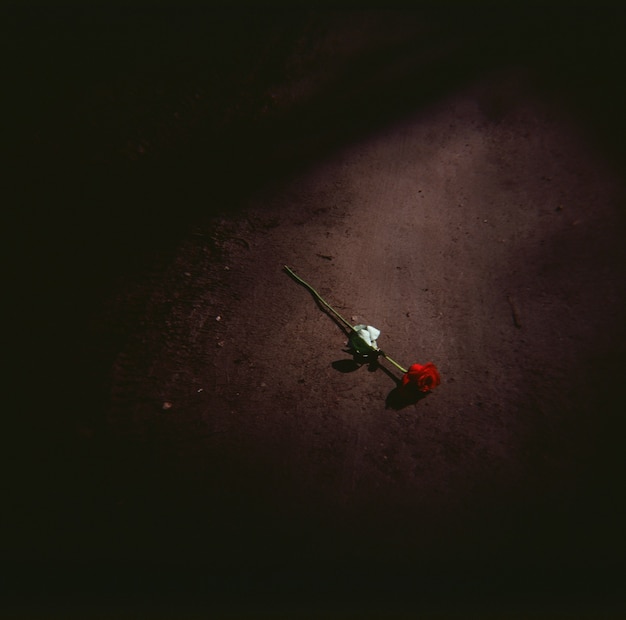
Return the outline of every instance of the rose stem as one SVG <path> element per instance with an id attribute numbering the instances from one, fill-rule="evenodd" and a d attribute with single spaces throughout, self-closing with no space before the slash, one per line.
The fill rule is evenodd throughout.
<path id="1" fill-rule="evenodd" d="M 354 327 L 331 306 L 327 303 L 313 287 L 297 275 L 288 267 L 284 264 L 284 269 L 296 280 L 304 286 L 345 325 L 352 331 L 356 333 Z M 386 354 L 379 349 L 380 354 L 388 361 L 403 373 L 407 373 L 407 370 L 401 366 Z"/>
<path id="2" fill-rule="evenodd" d="M 352 331 L 356 331 L 350 323 L 336 311 L 333 307 L 328 304 L 312 286 L 299 277 L 288 267 L 284 264 L 284 269 L 295 279 L 304 286 L 325 306 L 346 326 Z"/>
<path id="3" fill-rule="evenodd" d="M 392 359 L 386 354 L 384 352 L 380 351 L 381 355 L 403 373 L 407 373 L 408 371 Z"/>

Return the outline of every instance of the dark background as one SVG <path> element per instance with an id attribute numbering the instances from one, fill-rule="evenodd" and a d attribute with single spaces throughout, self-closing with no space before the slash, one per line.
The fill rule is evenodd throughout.
<path id="1" fill-rule="evenodd" d="M 154 495 L 122 518 L 107 513 L 107 488 L 124 483 L 130 457 L 117 445 L 119 459 L 112 458 L 110 444 L 86 450 L 70 431 L 79 419 L 103 423 L 108 401 L 106 374 L 119 343 L 108 331 L 105 342 L 93 337 L 92 320 L 122 277 L 136 277 L 169 259 L 191 224 L 218 214 L 232 218 L 247 195 L 269 179 L 279 181 L 339 145 L 451 91 L 487 69 L 525 66 L 548 97 L 555 98 L 593 139 L 611 167 L 625 171 L 624 12 L 600 8 L 425 8 L 413 13 L 432 25 L 428 40 L 405 41 L 381 55 L 363 53 L 347 67 L 328 65 L 329 79 L 309 97 L 290 107 L 267 98 L 267 85 L 289 83 L 308 69 L 287 64 L 299 40 L 311 40 L 350 13 L 324 11 L 210 10 L 193 7 L 74 8 L 68 5 L 7 9 L 2 22 L 6 140 L 4 217 L 8 359 L 5 495 L 3 547 L 3 599 L 12 609 L 31 608 L 45 616 L 87 609 L 94 613 L 137 608 L 189 614 L 206 610 L 267 610 L 280 599 L 279 608 L 340 611 L 343 607 L 404 612 L 436 608 L 445 599 L 445 609 L 467 613 L 518 607 L 523 614 L 525 593 L 542 609 L 572 597 L 572 607 L 594 614 L 600 604 L 609 613 L 623 609 L 621 591 L 624 544 L 616 487 L 623 487 L 622 425 L 608 414 L 599 471 L 589 471 L 580 506 L 572 501 L 562 511 L 581 510 L 574 522 L 616 543 L 599 574 L 581 574 L 585 556 L 567 565 L 546 556 L 545 574 L 527 575 L 523 534 L 515 562 L 496 572 L 469 543 L 465 552 L 441 546 L 438 556 L 385 559 L 383 551 L 354 553 L 359 543 L 346 543 L 345 561 L 323 532 L 275 522 L 249 497 L 233 501 L 226 488 L 210 507 L 177 484 L 162 487 L 144 471 L 144 481 L 154 486 Z M 425 46 L 453 50 L 437 55 L 418 83 L 397 72 L 398 60 Z M 598 385 L 598 410 L 618 412 L 621 375 L 615 370 Z M 520 515 L 519 529 L 531 520 L 527 536 L 540 539 L 554 531 L 560 515 L 543 509 L 538 515 Z M 189 563 L 176 537 L 206 552 L 207 562 Z M 211 523 L 211 543 L 201 516 L 214 507 L 218 514 Z M 237 535 L 242 552 L 233 557 L 229 540 Z M 569 543 L 567 530 L 560 544 L 566 558 Z M 148 547 L 154 536 L 163 543 L 160 551 Z M 504 528 L 517 521 L 514 515 L 503 515 Z M 187 112 L 180 122 L 173 113 L 183 108 Z M 293 550 L 299 543 L 309 550 L 300 554 Z"/>

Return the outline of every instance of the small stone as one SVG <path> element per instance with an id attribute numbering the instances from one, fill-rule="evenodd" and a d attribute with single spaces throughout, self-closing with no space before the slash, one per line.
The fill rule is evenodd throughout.
<path id="1" fill-rule="evenodd" d="M 217 344 L 218 347 L 223 347 L 225 345 L 225 341 L 221 340 L 223 341 L 218 341 Z"/>
<path id="2" fill-rule="evenodd" d="M 171 409 L 173 405 L 172 402 L 168 401 L 164 401 L 162 405 L 162 410 L 166 411 Z"/>
<path id="3" fill-rule="evenodd" d="M 220 316 L 219 314 L 216 318 L 216 322 L 217 320 L 218 322 L 222 320 L 221 314 Z"/>
<path id="4" fill-rule="evenodd" d="M 231 270 L 230 269 L 229 266 L 224 266 L 224 270 L 227 271 Z"/>

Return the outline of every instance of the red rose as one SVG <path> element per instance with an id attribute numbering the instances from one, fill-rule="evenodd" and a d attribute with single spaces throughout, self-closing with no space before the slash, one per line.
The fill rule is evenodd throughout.
<path id="1" fill-rule="evenodd" d="M 407 372 L 403 377 L 402 382 L 403 387 L 411 386 L 416 388 L 422 392 L 429 392 L 440 384 L 440 376 L 436 366 L 430 362 L 424 365 L 416 364 L 410 366 Z"/>

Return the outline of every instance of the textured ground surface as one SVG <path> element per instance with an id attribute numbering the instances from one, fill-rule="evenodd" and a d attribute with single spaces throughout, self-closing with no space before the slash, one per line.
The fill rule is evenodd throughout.
<path id="1" fill-rule="evenodd" d="M 30 188 L 20 203 L 35 215 L 15 249 L 23 273 L 44 274 L 33 298 L 17 312 L 35 332 L 20 358 L 29 370 L 20 412 L 27 425 L 28 451 L 15 450 L 18 525 L 7 544 L 12 603 L 60 613 L 72 609 L 117 613 L 139 606 L 180 614 L 215 609 L 222 615 L 264 611 L 410 613 L 422 609 L 465 614 L 567 610 L 617 612 L 624 548 L 620 400 L 624 363 L 624 187 L 618 111 L 624 94 L 602 59 L 623 50 L 611 38 L 610 19 L 571 18 L 565 27 L 553 15 L 540 26 L 526 14 L 515 29 L 489 12 L 448 18 L 433 11 L 401 15 L 381 13 L 258 15 L 117 18 L 99 13 L 71 20 L 53 13 L 29 22 L 31 40 L 65 64 L 53 89 L 45 53 L 31 55 L 39 69 L 31 97 L 52 88 L 51 104 L 31 116 L 17 144 L 28 171 L 17 180 Z M 402 364 L 435 362 L 443 385 L 417 404 L 396 403 L 393 367 L 354 367 L 344 349 L 346 335 L 282 269 L 288 263 L 348 319 L 381 329 L 380 346 Z"/>

